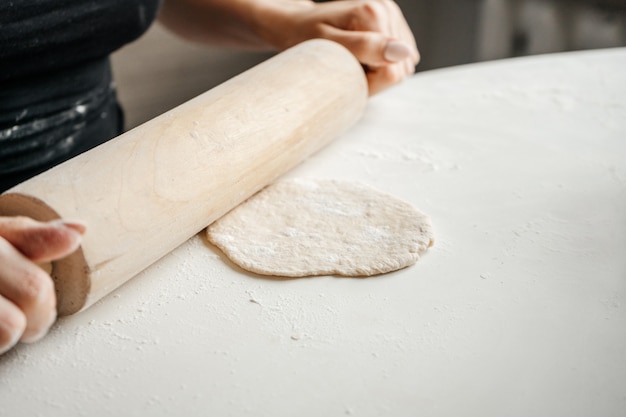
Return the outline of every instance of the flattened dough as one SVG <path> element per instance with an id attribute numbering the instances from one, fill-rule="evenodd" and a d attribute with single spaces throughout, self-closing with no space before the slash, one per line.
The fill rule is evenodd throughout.
<path id="1" fill-rule="evenodd" d="M 358 182 L 304 179 L 294 179 L 272 184 L 206 228 L 208 239 L 225 253 L 228 258 L 245 270 L 265 275 L 296 277 L 319 275 L 367 276 L 390 272 L 414 264 L 422 253 L 433 244 L 433 233 L 429 218 L 409 204 Z"/>

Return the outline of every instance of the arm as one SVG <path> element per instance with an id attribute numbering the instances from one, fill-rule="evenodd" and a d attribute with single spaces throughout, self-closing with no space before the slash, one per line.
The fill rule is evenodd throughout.
<path id="1" fill-rule="evenodd" d="M 252 49 L 283 50 L 308 39 L 321 38 L 335 41 L 348 48 L 365 67 L 371 95 L 401 81 L 413 73 L 420 58 L 413 35 L 398 6 L 392 0 L 348 0 L 320 3 L 304 0 L 165 0 L 159 17 L 164 25 L 181 36 L 190 40 L 207 44 L 242 47 Z"/>
<path id="2" fill-rule="evenodd" d="M 52 279 L 35 262 L 47 262 L 61 258 L 76 250 L 86 227 L 79 223 L 57 221 L 46 223 L 41 223 L 25 217 L 0 217 L 0 354 L 8 350 L 19 341 L 34 342 L 43 337 L 56 318 L 56 300 Z"/>

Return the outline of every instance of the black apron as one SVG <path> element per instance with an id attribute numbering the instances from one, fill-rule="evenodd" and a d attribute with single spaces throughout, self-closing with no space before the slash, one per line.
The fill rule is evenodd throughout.
<path id="1" fill-rule="evenodd" d="M 155 18 L 160 0 L 1 0 L 0 5 L 0 192 L 118 135 L 123 131 L 123 116 L 117 101 L 108 57 L 110 53 L 137 38 L 146 31 Z"/>

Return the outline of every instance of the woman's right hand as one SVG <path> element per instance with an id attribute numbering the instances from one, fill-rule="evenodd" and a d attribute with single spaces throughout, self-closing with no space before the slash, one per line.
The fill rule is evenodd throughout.
<path id="1" fill-rule="evenodd" d="M 6 352 L 18 342 L 35 342 L 44 336 L 56 318 L 56 298 L 52 278 L 36 263 L 45 263 L 65 257 L 77 249 L 85 232 L 85 226 L 81 223 L 58 220 L 44 223 L 25 217 L 0 217 L 0 354 Z"/>
<path id="2" fill-rule="evenodd" d="M 334 41 L 346 47 L 359 61 L 365 69 L 370 96 L 401 82 L 413 74 L 420 58 L 415 39 L 400 7 L 393 0 L 347 0 L 316 3 L 309 1 L 265 1 L 258 0 L 253 4 L 259 4 L 261 10 L 266 10 L 261 21 L 266 23 L 260 33 L 268 42 L 282 50 L 308 39 L 320 38 Z"/>

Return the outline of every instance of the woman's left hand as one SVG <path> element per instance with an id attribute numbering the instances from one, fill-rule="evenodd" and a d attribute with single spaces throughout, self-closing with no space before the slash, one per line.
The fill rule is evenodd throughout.
<path id="1" fill-rule="evenodd" d="M 351 51 L 364 66 L 368 81 L 370 95 L 375 94 L 403 80 L 413 74 L 420 58 L 414 37 L 398 5 L 393 0 L 347 0 L 318 3 L 291 0 L 292 7 L 285 6 L 282 13 L 278 13 L 278 21 L 265 32 L 270 43 L 283 49 L 308 39 L 321 38 L 332 40 L 339 43 Z M 281 29 L 273 32 L 272 28 Z"/>

